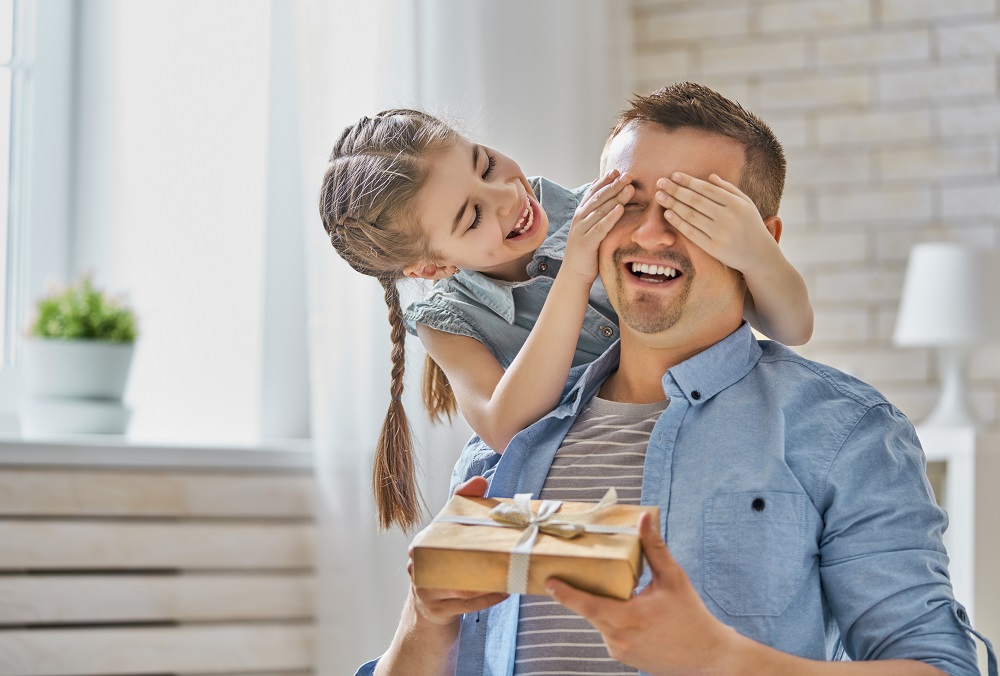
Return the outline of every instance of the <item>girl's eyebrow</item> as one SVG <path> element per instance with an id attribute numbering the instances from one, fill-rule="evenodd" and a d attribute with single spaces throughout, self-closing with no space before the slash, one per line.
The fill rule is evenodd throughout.
<path id="1" fill-rule="evenodd" d="M 451 234 L 454 234 L 461 222 L 463 215 L 467 210 L 469 205 L 469 201 L 467 198 L 456 215 L 451 230 Z M 472 148 L 472 165 L 473 173 L 476 173 L 478 165 L 478 159 L 480 151 L 480 147 L 478 144 L 474 144 Z"/>

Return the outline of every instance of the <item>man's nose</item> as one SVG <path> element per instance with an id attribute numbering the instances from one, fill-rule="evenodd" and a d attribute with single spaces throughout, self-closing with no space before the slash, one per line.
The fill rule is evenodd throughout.
<path id="1" fill-rule="evenodd" d="M 644 249 L 653 249 L 665 246 L 671 246 L 676 242 L 679 235 L 672 225 L 665 219 L 663 208 L 658 205 L 650 205 L 643 214 L 641 219 L 636 225 L 631 234 L 632 240 Z"/>

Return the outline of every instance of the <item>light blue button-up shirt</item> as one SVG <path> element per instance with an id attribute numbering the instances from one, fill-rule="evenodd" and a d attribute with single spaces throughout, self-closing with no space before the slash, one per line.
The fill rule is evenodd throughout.
<path id="1" fill-rule="evenodd" d="M 642 504 L 659 505 L 662 531 L 669 548 L 712 613 L 744 635 L 789 653 L 817 660 L 916 658 L 955 676 L 979 674 L 971 629 L 964 608 L 953 598 L 942 537 L 948 518 L 935 502 L 925 472 L 925 460 L 911 423 L 874 388 L 827 366 L 806 360 L 778 343 L 756 340 L 747 323 L 717 344 L 669 370 L 661 380 L 669 404 L 651 433 L 644 469 Z M 556 450 L 583 407 L 618 364 L 617 345 L 589 366 L 575 369 L 563 400 L 553 412 L 515 436 L 502 457 L 470 441 L 455 470 L 454 483 L 479 474 L 490 478 L 489 496 L 509 497 L 517 493 L 539 494 Z M 519 598 L 513 597 L 491 609 L 463 616 L 457 675 L 502 676 L 512 673 Z M 995 657 L 990 648 L 991 674 L 996 674 Z"/>

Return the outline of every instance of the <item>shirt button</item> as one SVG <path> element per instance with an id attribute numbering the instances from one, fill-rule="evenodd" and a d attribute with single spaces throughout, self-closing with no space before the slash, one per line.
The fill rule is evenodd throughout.
<path id="1" fill-rule="evenodd" d="M 763 511 L 765 508 L 765 502 L 763 498 L 758 497 L 753 500 L 751 505 L 753 510 L 759 512 Z"/>
<path id="2" fill-rule="evenodd" d="M 695 390 L 691 392 L 691 398 L 697 401 L 701 399 L 701 395 L 700 391 L 696 390 Z"/>
<path id="3" fill-rule="evenodd" d="M 608 326 L 601 326 L 600 329 L 601 333 L 606 337 L 609 338 L 613 336 L 614 332 L 612 328 Z"/>
<path id="4" fill-rule="evenodd" d="M 543 262 L 541 262 L 538 267 L 539 271 L 543 273 L 547 271 L 548 267 L 547 263 Z"/>

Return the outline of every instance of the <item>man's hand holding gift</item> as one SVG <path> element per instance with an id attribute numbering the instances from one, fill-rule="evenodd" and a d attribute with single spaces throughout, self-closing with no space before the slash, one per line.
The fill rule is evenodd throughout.
<path id="1" fill-rule="evenodd" d="M 671 555 L 650 514 L 642 514 L 638 522 L 639 535 L 645 557 L 652 574 L 652 580 L 646 588 L 626 601 L 589 594 L 555 578 L 548 580 L 547 590 L 556 601 L 587 619 L 602 635 L 609 652 L 613 658 L 643 671 L 655 674 L 715 673 L 714 666 L 721 673 L 727 673 L 725 665 L 733 659 L 744 640 L 736 631 L 721 622 L 707 609 L 683 570 Z"/>

